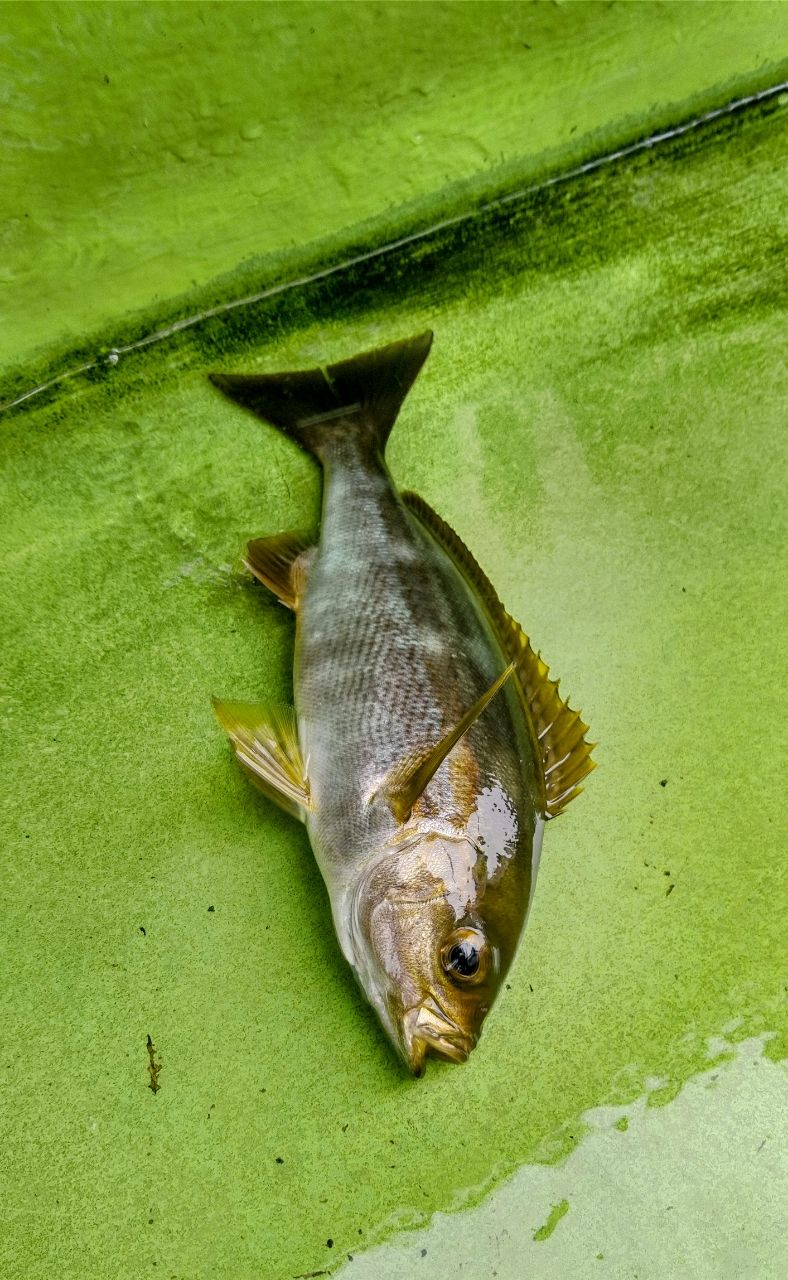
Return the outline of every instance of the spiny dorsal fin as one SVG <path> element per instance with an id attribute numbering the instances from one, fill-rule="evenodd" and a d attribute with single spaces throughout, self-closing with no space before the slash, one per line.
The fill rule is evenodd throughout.
<path id="1" fill-rule="evenodd" d="M 288 813 L 304 821 L 311 806 L 308 782 L 298 742 L 294 708 L 235 702 L 226 702 L 213 698 L 213 705 L 218 721 L 227 734 L 238 760 L 259 788 Z"/>
<path id="2" fill-rule="evenodd" d="M 481 714 L 492 699 L 516 670 L 517 663 L 513 660 L 505 670 L 463 715 L 456 725 L 436 744 L 431 748 L 413 753 L 398 763 L 389 775 L 381 790 L 387 801 L 393 815 L 399 823 L 407 821 L 416 802 L 448 754 Z"/>
<path id="3" fill-rule="evenodd" d="M 310 542 L 298 533 L 282 533 L 271 537 L 251 540 L 248 544 L 244 564 L 257 579 L 277 596 L 281 603 L 292 610 L 296 609 L 303 590 L 305 575 L 302 557 L 310 548 Z"/>
<path id="4" fill-rule="evenodd" d="M 548 667 L 533 649 L 527 636 L 519 625 L 504 609 L 491 583 L 460 538 L 422 498 L 412 493 L 402 493 L 403 502 L 454 561 L 479 595 L 507 660 L 517 663 L 516 681 L 521 694 L 537 757 L 541 760 L 544 784 L 545 818 L 556 817 L 581 790 L 580 782 L 596 766 L 590 755 L 594 745 L 584 740 L 588 727 L 559 695 L 559 682 L 550 679 Z"/>

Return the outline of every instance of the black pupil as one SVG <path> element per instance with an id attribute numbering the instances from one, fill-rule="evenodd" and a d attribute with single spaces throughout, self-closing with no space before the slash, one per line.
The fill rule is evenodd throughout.
<path id="1" fill-rule="evenodd" d="M 467 977 L 473 976 L 479 969 L 479 954 L 477 948 L 467 941 L 462 941 L 454 945 L 449 954 L 449 967 L 460 976 Z"/>

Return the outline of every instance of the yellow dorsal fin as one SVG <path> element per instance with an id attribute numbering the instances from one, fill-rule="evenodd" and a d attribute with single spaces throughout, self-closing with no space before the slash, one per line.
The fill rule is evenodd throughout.
<path id="1" fill-rule="evenodd" d="M 303 591 L 305 574 L 304 555 L 310 548 L 310 542 L 300 534 L 287 532 L 269 537 L 256 539 L 248 542 L 244 564 L 258 580 L 276 595 L 282 604 L 293 610 L 297 608 L 299 598 Z"/>
<path id="2" fill-rule="evenodd" d="M 298 742 L 295 715 L 292 707 L 220 701 L 214 698 L 213 705 L 218 721 L 228 735 L 236 757 L 258 787 L 287 812 L 303 821 L 311 806 L 308 781 Z"/>
<path id="3" fill-rule="evenodd" d="M 397 764 L 386 780 L 381 790 L 398 822 L 406 822 L 416 802 L 448 754 L 476 720 L 506 682 L 515 672 L 517 664 L 514 660 L 505 670 L 463 715 L 456 725 L 433 747 L 410 754 Z"/>
<path id="4" fill-rule="evenodd" d="M 517 664 L 516 681 L 520 691 L 537 757 L 541 761 L 544 786 L 545 818 L 555 817 L 582 789 L 580 782 L 596 766 L 590 755 L 594 745 L 584 740 L 588 727 L 559 695 L 559 682 L 550 679 L 548 667 L 533 649 L 527 636 L 519 625 L 504 609 L 491 583 L 460 538 L 422 498 L 412 493 L 402 493 L 403 502 L 452 559 L 479 596 L 506 658 Z"/>

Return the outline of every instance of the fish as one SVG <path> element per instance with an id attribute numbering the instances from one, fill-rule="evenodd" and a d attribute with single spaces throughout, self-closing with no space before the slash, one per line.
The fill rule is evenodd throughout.
<path id="1" fill-rule="evenodd" d="M 565 809 L 594 765 L 585 722 L 562 698 L 556 681 L 461 539 L 421 496 L 398 490 L 385 462 L 385 443 L 430 350 L 433 334 L 426 332 L 323 367 L 282 373 L 210 374 L 212 382 L 232 401 L 275 427 L 318 460 L 324 472 L 319 541 L 289 531 L 249 541 L 244 562 L 252 575 L 296 615 L 292 706 L 214 700 L 215 713 L 241 766 L 267 796 L 304 824 L 326 887 L 339 946 L 395 1049 L 412 1075 L 421 1076 L 427 1058 L 466 1062 L 514 958 L 532 902 L 545 823 Z"/>

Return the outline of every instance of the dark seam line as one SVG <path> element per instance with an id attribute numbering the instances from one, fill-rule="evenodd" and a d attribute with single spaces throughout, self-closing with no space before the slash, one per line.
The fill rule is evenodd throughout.
<path id="1" fill-rule="evenodd" d="M 63 372 L 0 406 L 1 414 L 61 382 L 104 364 L 115 366 L 122 356 L 162 341 L 203 321 L 315 283 L 430 237 L 441 231 L 478 217 L 541 191 L 595 171 L 611 163 L 647 150 L 697 129 L 715 120 L 776 96 L 788 89 L 788 80 L 705 112 L 684 123 L 660 132 L 584 163 L 564 172 L 478 205 L 472 210 L 461 213 L 310 274 L 277 284 L 259 292 L 220 304 L 184 318 L 127 345 L 115 347 L 92 361 Z"/>

